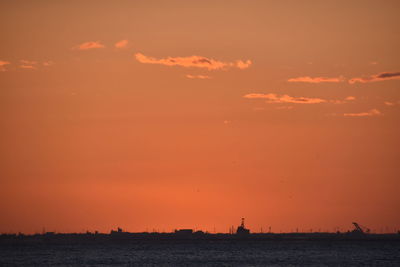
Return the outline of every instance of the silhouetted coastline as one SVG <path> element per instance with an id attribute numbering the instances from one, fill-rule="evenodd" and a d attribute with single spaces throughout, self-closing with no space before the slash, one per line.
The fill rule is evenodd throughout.
<path id="1" fill-rule="evenodd" d="M 0 241 L 2 244 L 19 243 L 61 243 L 98 242 L 102 243 L 107 242 L 124 242 L 146 240 L 160 241 L 177 240 L 219 240 L 223 241 L 238 240 L 262 240 L 267 241 L 292 240 L 303 241 L 330 240 L 334 241 L 338 240 L 367 241 L 400 241 L 400 232 L 396 233 L 388 233 L 384 234 L 370 233 L 369 229 L 363 230 L 357 223 L 353 223 L 355 227 L 353 231 L 330 233 L 332 232 L 284 233 L 252 233 L 244 226 L 244 218 L 241 225 L 237 227 L 236 232 L 226 233 L 211 233 L 200 231 L 194 231 L 191 229 L 181 229 L 166 233 L 154 232 L 127 232 L 120 228 L 116 230 L 111 230 L 110 233 L 89 232 L 83 233 L 62 233 L 48 232 L 37 234 L 26 235 L 21 233 L 17 234 L 0 234 Z"/>

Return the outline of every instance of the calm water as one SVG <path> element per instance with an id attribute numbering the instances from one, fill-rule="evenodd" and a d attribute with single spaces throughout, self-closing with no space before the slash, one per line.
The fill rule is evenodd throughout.
<path id="1" fill-rule="evenodd" d="M 123 244 L 50 245 L 46 244 L 26 245 L 0 245 L 0 266 L 146 266 L 276 266 L 372 266 L 400 266 L 400 242 L 366 241 L 274 241 L 138 241 L 137 243 Z"/>

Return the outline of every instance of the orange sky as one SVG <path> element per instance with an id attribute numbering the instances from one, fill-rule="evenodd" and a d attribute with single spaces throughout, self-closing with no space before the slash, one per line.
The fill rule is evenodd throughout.
<path id="1" fill-rule="evenodd" d="M 118 226 L 130 231 L 170 231 L 176 228 L 190 228 L 226 232 L 244 216 L 252 232 L 272 226 L 272 231 L 352 229 L 351 222 L 355 221 L 377 231 L 400 229 L 400 160 L 400 1 L 228 1 L 140 1 L 1 1 L 0 86 L 1 131 L 0 136 L 0 232 L 39 232 L 43 230 L 65 232 L 96 230 L 106 232 Z"/>

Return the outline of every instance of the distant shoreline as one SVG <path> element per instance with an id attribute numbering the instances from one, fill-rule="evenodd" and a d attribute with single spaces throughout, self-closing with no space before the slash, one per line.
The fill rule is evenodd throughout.
<path id="1" fill-rule="evenodd" d="M 112 232 L 108 234 L 102 233 L 56 233 L 50 232 L 42 234 L 34 234 L 30 235 L 18 234 L 4 234 L 0 235 L 0 244 L 22 244 L 53 243 L 84 243 L 125 242 L 148 241 L 202 240 L 215 241 L 235 241 L 239 240 L 262 241 L 327 241 L 400 241 L 400 234 L 362 234 L 350 232 L 342 233 L 250 233 L 246 235 L 221 233 L 188 232 L 180 233 L 179 231 L 174 233 L 151 233 L 145 232 L 141 233 L 119 232 Z"/>

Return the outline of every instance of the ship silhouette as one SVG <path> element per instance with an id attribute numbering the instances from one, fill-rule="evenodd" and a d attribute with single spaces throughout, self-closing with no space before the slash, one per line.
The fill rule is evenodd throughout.
<path id="1" fill-rule="evenodd" d="M 241 225 L 237 227 L 237 229 L 236 234 L 240 236 L 246 236 L 250 234 L 250 230 L 245 228 L 245 226 L 244 222 L 245 218 L 242 218 L 241 221 Z"/>

